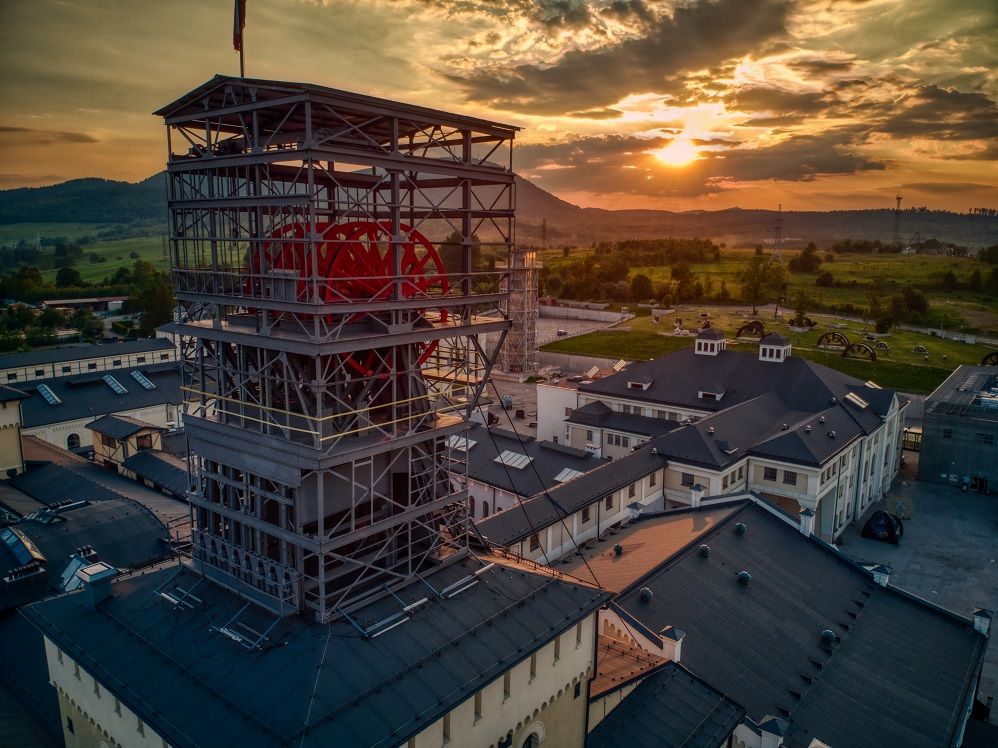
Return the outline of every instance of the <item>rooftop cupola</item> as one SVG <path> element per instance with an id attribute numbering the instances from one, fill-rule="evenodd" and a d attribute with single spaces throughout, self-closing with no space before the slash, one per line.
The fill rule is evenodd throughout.
<path id="1" fill-rule="evenodd" d="M 786 337 L 776 333 L 771 333 L 766 335 L 760 340 L 759 349 L 759 361 L 780 363 L 791 356 L 791 341 Z"/>
<path id="2" fill-rule="evenodd" d="M 721 331 L 714 328 L 707 328 L 698 332 L 696 339 L 695 352 L 699 355 L 703 355 L 716 356 L 725 349 L 725 334 Z"/>

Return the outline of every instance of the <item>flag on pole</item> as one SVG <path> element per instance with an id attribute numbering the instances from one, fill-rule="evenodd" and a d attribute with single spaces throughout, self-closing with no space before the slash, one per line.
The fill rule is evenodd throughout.
<path id="1" fill-rule="evenodd" d="M 234 11 L 233 42 L 234 50 L 242 52 L 243 46 L 243 31 L 245 27 L 246 13 L 246 0 L 235 0 Z"/>

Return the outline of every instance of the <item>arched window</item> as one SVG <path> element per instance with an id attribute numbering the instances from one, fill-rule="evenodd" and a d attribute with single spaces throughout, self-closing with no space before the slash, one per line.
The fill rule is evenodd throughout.
<path id="1" fill-rule="evenodd" d="M 482 511 L 481 516 L 483 519 L 489 517 L 489 506 L 487 502 L 483 500 L 482 505 Z"/>
<path id="2" fill-rule="evenodd" d="M 67 449 L 75 449 L 80 447 L 80 436 L 76 433 L 70 433 L 67 438 Z"/>

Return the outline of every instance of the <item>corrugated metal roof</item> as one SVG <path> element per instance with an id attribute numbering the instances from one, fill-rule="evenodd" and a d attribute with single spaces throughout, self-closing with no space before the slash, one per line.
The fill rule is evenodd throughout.
<path id="1" fill-rule="evenodd" d="M 143 450 L 131 456 L 124 461 L 123 466 L 137 475 L 169 490 L 178 496 L 183 496 L 186 492 L 188 487 L 187 466 L 185 461 L 171 454 L 156 450 Z"/>
<path id="2" fill-rule="evenodd" d="M 165 431 L 165 428 L 137 419 L 126 416 L 114 415 L 106 415 L 90 423 L 86 427 L 100 434 L 106 435 L 119 440 L 124 439 L 143 430 L 150 430 Z"/>
<path id="3" fill-rule="evenodd" d="M 174 746 L 238 745 L 247 748 L 293 743 L 297 746 L 399 746 L 549 641 L 604 604 L 610 595 L 601 590 L 498 564 L 478 576 L 479 583 L 451 598 L 432 600 L 413 611 L 411 619 L 375 638 L 365 640 L 345 619 L 324 625 L 296 617 L 283 619 L 262 651 L 249 651 L 210 629 L 211 624 L 228 620 L 246 603 L 242 598 L 209 582 L 196 591 L 202 603 L 193 610 L 177 609 L 156 598 L 153 591 L 177 571 L 173 568 L 121 580 L 112 586 L 113 595 L 94 611 L 84 606 L 80 595 L 70 594 L 27 607 L 24 614 Z M 482 567 L 469 558 L 438 570 L 431 581 L 438 589 Z M 398 610 L 398 603 L 388 598 L 351 614 L 368 623 Z M 426 597 L 427 587 L 418 581 L 396 593 L 406 602 Z M 202 577 L 182 568 L 179 583 L 192 585 Z"/>

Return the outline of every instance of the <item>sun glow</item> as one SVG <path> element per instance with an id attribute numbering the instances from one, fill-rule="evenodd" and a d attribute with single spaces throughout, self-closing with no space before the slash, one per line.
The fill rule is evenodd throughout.
<path id="1" fill-rule="evenodd" d="M 680 137 L 673 140 L 663 148 L 650 152 L 664 164 L 673 167 L 682 167 L 687 165 L 698 159 L 700 155 L 698 148 L 687 138 Z"/>

